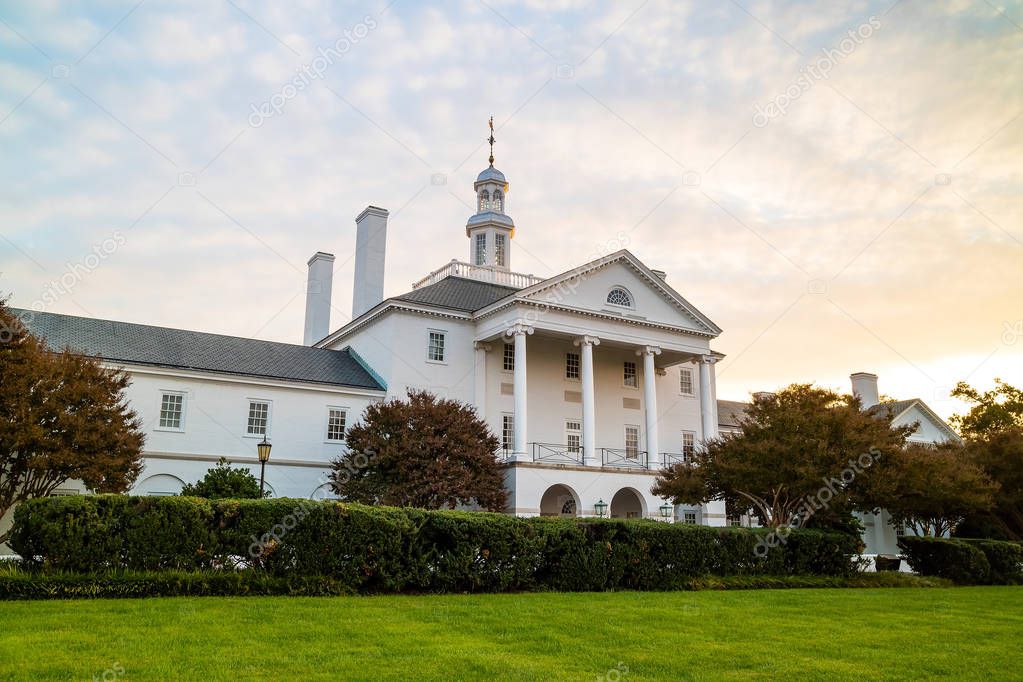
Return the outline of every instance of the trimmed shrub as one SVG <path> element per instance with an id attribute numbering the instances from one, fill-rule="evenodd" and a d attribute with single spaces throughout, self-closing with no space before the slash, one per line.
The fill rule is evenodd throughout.
<path id="1" fill-rule="evenodd" d="M 991 566 L 984 552 L 971 544 L 958 539 L 907 536 L 899 539 L 899 546 L 904 552 L 912 570 L 921 575 L 945 578 L 959 584 L 984 584 L 989 582 L 991 577 Z"/>
<path id="2" fill-rule="evenodd" d="M 983 552 L 990 566 L 990 582 L 994 584 L 1023 584 L 1023 545 L 1013 542 L 962 538 L 961 541 L 970 544 Z"/>
<path id="3" fill-rule="evenodd" d="M 765 531 L 666 524 L 650 520 L 621 520 L 522 518 L 493 513 L 404 509 L 290 499 L 258 500 L 211 500 L 182 497 L 143 498 L 100 495 L 37 500 L 18 508 L 13 547 L 33 565 L 55 570 L 101 573 L 118 569 L 151 570 L 238 569 L 273 578 L 316 576 L 331 580 L 332 589 L 364 593 L 423 592 L 491 592 L 537 590 L 579 591 L 684 589 L 696 577 L 812 574 L 842 576 L 851 574 L 857 538 L 816 530 L 795 530 L 763 550 Z"/>

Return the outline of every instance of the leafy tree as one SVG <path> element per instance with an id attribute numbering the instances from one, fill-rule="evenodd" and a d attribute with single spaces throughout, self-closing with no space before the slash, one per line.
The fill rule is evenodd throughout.
<path id="1" fill-rule="evenodd" d="M 996 539 L 1023 541 L 1023 426 L 998 429 L 982 438 L 972 438 L 967 441 L 965 447 L 968 458 L 985 472 L 989 478 L 998 483 L 998 488 L 994 495 L 994 503 L 990 513 L 971 514 L 957 530 L 957 535 L 964 537 L 986 537 Z"/>
<path id="2" fill-rule="evenodd" d="M 453 400 L 439 398 L 425 391 L 408 390 L 407 400 L 394 399 L 374 404 L 367 408 L 362 422 L 350 428 L 346 437 L 349 452 L 333 463 L 332 486 L 342 499 L 370 504 L 381 504 L 435 509 L 477 504 L 487 510 L 503 511 L 507 500 L 502 467 L 494 456 L 500 443 L 472 408 Z"/>
<path id="3" fill-rule="evenodd" d="M 0 300 L 0 374 L 4 387 L 0 394 L 0 517 L 24 500 L 48 495 L 69 480 L 80 480 L 90 489 L 100 492 L 123 492 L 133 484 L 142 469 L 141 451 L 144 441 L 139 418 L 127 405 L 123 390 L 131 383 L 126 372 L 103 368 L 98 361 L 75 354 L 69 349 L 53 352 L 27 330 L 20 320 Z M 6 541 L 9 533 L 0 535 L 0 542 Z"/>
<path id="4" fill-rule="evenodd" d="M 973 404 L 967 415 L 953 415 L 950 419 L 953 426 L 967 439 L 982 437 L 1001 430 L 1012 428 L 1023 428 L 1023 390 L 1012 386 L 1000 379 L 995 379 L 995 389 L 981 392 L 965 382 L 959 382 L 951 392 L 951 396 Z"/>
<path id="5" fill-rule="evenodd" d="M 891 420 L 862 410 L 858 399 L 806 384 L 795 384 L 775 394 L 755 399 L 740 421 L 740 431 L 708 442 L 688 463 L 679 463 L 662 472 L 652 491 L 677 503 L 696 504 L 723 498 L 732 513 L 753 513 L 767 528 L 802 525 L 820 512 L 842 519 L 854 508 L 873 508 L 879 504 L 869 483 L 888 459 L 902 448 L 912 427 L 892 427 Z"/>
<path id="6" fill-rule="evenodd" d="M 966 415 L 954 415 L 950 420 L 965 438 L 967 456 L 985 472 L 998 486 L 991 511 L 970 515 L 956 530 L 957 535 L 1023 541 L 1023 390 L 996 378 L 994 389 L 982 392 L 963 382 L 958 382 L 951 395 L 972 404 Z"/>
<path id="7" fill-rule="evenodd" d="M 884 505 L 896 523 L 903 523 L 920 535 L 937 537 L 951 532 L 968 516 L 992 508 L 994 492 L 999 488 L 978 465 L 974 463 L 962 445 L 955 443 L 934 446 L 911 442 L 904 450 L 892 454 L 885 468 L 884 476 L 874 477 L 874 496 L 884 500 Z"/>
<path id="8" fill-rule="evenodd" d="M 212 499 L 260 499 L 259 482 L 247 468 L 232 468 L 226 458 L 221 458 L 215 467 L 209 469 L 203 478 L 193 484 L 187 484 L 182 488 L 181 495 L 207 498 Z M 263 496 L 269 496 L 269 491 L 265 491 Z"/>

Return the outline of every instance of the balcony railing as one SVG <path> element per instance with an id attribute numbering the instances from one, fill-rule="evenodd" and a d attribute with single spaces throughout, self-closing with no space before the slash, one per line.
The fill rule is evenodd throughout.
<path id="1" fill-rule="evenodd" d="M 646 451 L 627 449 L 617 449 L 601 448 L 602 466 L 629 468 L 648 468 Z"/>
<path id="2" fill-rule="evenodd" d="M 686 464 L 691 463 L 692 456 L 684 453 L 674 453 L 662 452 L 661 455 L 663 466 L 668 467 L 678 464 Z"/>
<path id="3" fill-rule="evenodd" d="M 521 289 L 537 283 L 545 279 L 531 274 L 514 273 L 494 266 L 479 266 L 464 262 L 453 260 L 451 262 L 432 272 L 412 285 L 414 289 L 437 283 L 447 277 L 456 276 Z"/>
<path id="4" fill-rule="evenodd" d="M 543 443 L 532 443 L 532 457 L 534 462 L 570 464 L 583 464 L 583 453 L 581 448 L 566 445 Z"/>

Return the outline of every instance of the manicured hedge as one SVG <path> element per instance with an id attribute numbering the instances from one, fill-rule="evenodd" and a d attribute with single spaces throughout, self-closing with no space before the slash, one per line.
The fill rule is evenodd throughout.
<path id="1" fill-rule="evenodd" d="M 321 576 L 273 576 L 260 571 L 182 571 L 172 570 L 150 571 L 110 571 L 99 573 L 68 573 L 0 567 L 0 600 L 90 599 L 95 598 L 186 597 L 222 596 L 341 596 L 353 594 L 343 581 Z M 945 587 L 951 583 L 938 578 L 924 578 L 907 574 L 891 573 L 858 573 L 850 576 L 762 575 L 706 576 L 687 579 L 679 585 L 681 590 L 725 590 L 748 589 L 923 587 Z"/>
<path id="2" fill-rule="evenodd" d="M 764 552 L 764 531 L 617 520 L 522 518 L 488 513 L 386 508 L 304 500 L 209 500 L 181 497 L 148 498 L 99 495 L 32 500 L 17 507 L 11 545 L 35 570 L 104 573 L 122 570 L 240 572 L 290 580 L 300 576 L 325 578 L 334 590 L 367 593 L 420 592 L 493 592 L 539 590 L 577 591 L 685 589 L 693 578 L 707 576 L 849 575 L 859 538 L 811 530 L 796 530 Z"/>
<path id="3" fill-rule="evenodd" d="M 899 545 L 905 554 L 911 568 L 918 574 L 945 578 L 960 584 L 1023 584 L 1023 547 L 1015 543 L 1002 541 L 935 538 L 927 537 L 904 537 L 899 540 Z"/>

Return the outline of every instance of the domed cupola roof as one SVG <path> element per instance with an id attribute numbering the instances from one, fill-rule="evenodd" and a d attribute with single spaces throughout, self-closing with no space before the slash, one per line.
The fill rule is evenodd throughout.
<path id="1" fill-rule="evenodd" d="M 503 184 L 507 184 L 506 177 L 502 172 L 491 165 L 480 173 L 477 178 L 475 183 L 480 183 L 490 181 L 497 182 Z"/>

